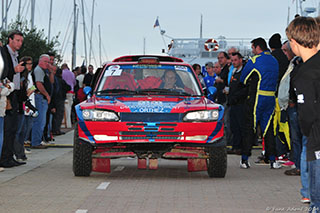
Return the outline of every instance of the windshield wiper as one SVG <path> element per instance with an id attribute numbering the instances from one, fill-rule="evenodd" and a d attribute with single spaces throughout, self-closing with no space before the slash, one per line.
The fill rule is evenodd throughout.
<path id="1" fill-rule="evenodd" d="M 104 94 L 117 93 L 122 93 L 131 94 L 135 94 L 138 92 L 134 91 L 125 89 L 106 89 L 104 90 L 96 91 L 95 94 L 100 95 Z"/>
<path id="2" fill-rule="evenodd" d="M 190 96 L 194 96 L 194 95 L 187 93 L 178 89 L 163 89 L 155 88 L 153 89 L 147 89 L 139 90 L 138 89 L 137 94 L 146 94 L 155 93 L 162 94 L 173 95 Z"/>

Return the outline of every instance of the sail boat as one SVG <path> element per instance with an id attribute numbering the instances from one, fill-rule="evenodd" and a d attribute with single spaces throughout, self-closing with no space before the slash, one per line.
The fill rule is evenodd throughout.
<path id="1" fill-rule="evenodd" d="M 155 26 L 159 26 L 160 33 L 164 41 L 164 37 L 171 39 L 171 42 L 168 46 L 167 50 L 162 51 L 171 56 L 181 58 L 186 62 L 190 64 L 199 63 L 197 64 L 203 65 L 209 61 L 213 62 L 217 61 L 217 57 L 219 52 L 223 51 L 227 51 L 229 48 L 234 47 L 239 50 L 239 51 L 243 56 L 248 57 L 252 55 L 251 50 L 251 38 L 227 38 L 223 36 L 219 36 L 216 38 L 202 38 L 202 16 L 201 14 L 200 31 L 200 38 L 174 38 L 166 35 L 164 30 L 161 29 L 159 24 L 158 17 Z"/>

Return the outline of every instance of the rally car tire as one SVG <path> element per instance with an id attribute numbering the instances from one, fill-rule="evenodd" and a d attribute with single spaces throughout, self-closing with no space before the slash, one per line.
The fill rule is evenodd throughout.
<path id="1" fill-rule="evenodd" d="M 220 146 L 216 147 L 209 147 L 209 157 L 207 166 L 207 170 L 209 177 L 214 178 L 212 177 L 220 178 L 224 178 L 226 174 L 227 168 L 227 151 L 225 146 Z"/>
<path id="2" fill-rule="evenodd" d="M 90 176 L 90 174 L 92 170 L 92 155 L 93 147 L 88 143 L 80 141 L 78 137 L 78 126 L 77 123 L 74 132 L 74 137 L 73 156 L 73 171 L 75 176 Z"/>

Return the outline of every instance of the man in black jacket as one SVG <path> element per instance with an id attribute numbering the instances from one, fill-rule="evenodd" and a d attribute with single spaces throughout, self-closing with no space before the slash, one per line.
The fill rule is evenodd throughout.
<path id="1" fill-rule="evenodd" d="M 228 154 L 241 154 L 241 147 L 242 141 L 244 137 L 245 132 L 244 125 L 244 103 L 247 97 L 247 89 L 240 81 L 241 72 L 243 67 L 242 55 L 239 53 L 233 53 L 231 57 L 231 61 L 233 66 L 232 75 L 229 86 L 228 103 L 230 107 L 230 128 L 233 135 L 232 140 L 232 150 Z"/>
<path id="2" fill-rule="evenodd" d="M 4 48 L 6 59 L 7 64 L 8 62 L 8 68 L 6 72 L 2 74 L 2 78 L 7 78 L 15 84 L 15 89 L 8 97 L 11 107 L 6 109 L 6 115 L 4 119 L 4 140 L 1 158 L 0 162 L 0 166 L 7 168 L 21 165 L 26 163 L 24 162 L 17 162 L 13 157 L 14 149 L 13 144 L 14 146 L 14 141 L 18 125 L 16 124 L 18 113 L 19 106 L 18 105 L 18 98 L 17 94 L 20 89 L 20 72 L 24 71 L 24 66 L 21 65 L 24 62 L 18 63 L 18 51 L 21 47 L 23 43 L 23 34 L 19 31 L 14 31 L 9 34 L 8 39 L 8 44 Z"/>
<path id="3" fill-rule="evenodd" d="M 64 104 L 66 97 L 66 93 L 71 90 L 71 88 L 62 78 L 62 71 L 61 69 L 57 69 L 56 76 L 56 85 L 57 85 L 53 93 L 52 103 L 52 108 L 55 109 L 54 112 L 52 122 L 52 134 L 55 135 L 60 135 L 65 134 L 65 133 L 61 131 L 61 124 L 63 119 L 64 113 Z"/>
<path id="4" fill-rule="evenodd" d="M 309 175 L 311 205 L 318 213 L 320 209 L 320 142 L 319 137 L 320 139 L 320 51 L 316 50 L 319 43 L 320 30 L 315 20 L 310 17 L 298 17 L 291 22 L 287 28 L 286 31 L 287 36 L 290 41 L 290 45 L 294 53 L 302 58 L 303 62 L 299 67 L 296 74 L 293 79 L 293 84 L 297 95 L 298 111 L 298 116 L 300 125 L 302 132 L 307 138 L 307 156 Z"/>
<path id="5" fill-rule="evenodd" d="M 277 88 L 279 87 L 279 83 L 287 69 L 289 64 L 289 60 L 288 59 L 284 53 L 281 48 L 282 46 L 280 33 L 276 33 L 272 35 L 268 43 L 270 48 L 272 52 L 271 53 L 277 60 L 279 65 L 279 69 L 277 85 L 278 85 Z"/>

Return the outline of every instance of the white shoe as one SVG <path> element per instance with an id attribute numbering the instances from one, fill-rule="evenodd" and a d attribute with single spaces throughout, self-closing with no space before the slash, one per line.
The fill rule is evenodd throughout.
<path id="1" fill-rule="evenodd" d="M 272 166 L 269 168 L 274 169 L 280 169 L 282 167 L 280 163 L 279 162 L 271 161 L 270 165 Z"/>
<path id="2" fill-rule="evenodd" d="M 0 167 L 0 172 L 3 172 L 5 169 L 2 167 Z"/>
<path id="3" fill-rule="evenodd" d="M 31 150 L 27 149 L 25 149 L 25 154 L 31 154 L 32 153 Z"/>
<path id="4" fill-rule="evenodd" d="M 44 146 L 48 145 L 48 143 L 44 141 L 40 141 L 42 142 L 39 144 L 44 145 L 46 145 Z"/>
<path id="5" fill-rule="evenodd" d="M 53 141 L 49 141 L 47 142 L 43 141 L 42 140 L 41 145 L 43 145 L 47 146 L 51 144 L 55 144 L 55 142 Z"/>
<path id="6" fill-rule="evenodd" d="M 240 163 L 240 168 L 247 169 L 251 168 L 250 167 L 250 163 L 246 160 L 241 160 Z"/>
<path id="7" fill-rule="evenodd" d="M 17 158 L 16 161 L 20 163 L 26 162 L 27 160 L 28 159 L 23 159 Z"/>
<path id="8" fill-rule="evenodd" d="M 31 141 L 27 140 L 28 141 L 24 141 L 24 144 L 29 145 L 31 144 Z"/>

